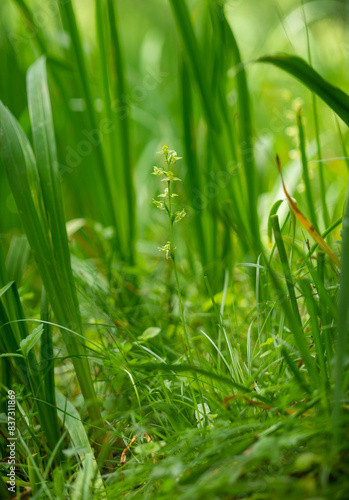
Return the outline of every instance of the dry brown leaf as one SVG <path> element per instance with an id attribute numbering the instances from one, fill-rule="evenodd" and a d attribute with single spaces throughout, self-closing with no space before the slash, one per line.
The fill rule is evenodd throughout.
<path id="1" fill-rule="evenodd" d="M 130 443 L 123 451 L 121 455 L 120 462 L 120 464 L 121 466 L 125 464 L 126 462 L 127 456 L 126 458 L 126 453 L 130 448 L 137 438 L 137 436 L 133 436 Z M 152 440 L 151 437 L 146 433 L 144 435 L 148 443 L 153 441 Z M 153 463 L 156 463 L 155 454 L 156 453 L 152 453 L 153 461 Z"/>
<path id="2" fill-rule="evenodd" d="M 289 195 L 285 186 L 281 169 L 281 165 L 280 160 L 278 155 L 276 155 L 276 160 L 278 168 L 281 178 L 283 189 L 289 203 L 291 209 L 295 216 L 301 224 L 305 229 L 312 237 L 337 266 L 340 267 L 339 261 L 337 257 L 329 246 L 319 233 L 316 230 L 311 222 L 304 216 L 295 203 L 290 195 Z"/>
<path id="3" fill-rule="evenodd" d="M 120 462 L 120 464 L 121 466 L 125 464 L 126 462 L 126 453 L 130 448 L 137 438 L 137 436 L 133 436 L 130 443 L 123 451 L 121 455 Z"/>
<path id="4" fill-rule="evenodd" d="M 274 410 L 275 408 L 271 406 L 261 403 L 263 402 L 255 401 L 249 398 L 242 394 L 234 394 L 236 395 L 231 395 L 226 397 L 223 402 L 222 404 L 227 407 L 228 402 L 234 399 L 240 398 L 244 399 L 245 402 L 250 405 L 255 406 L 259 408 L 267 411 Z M 293 410 L 290 410 L 286 408 L 283 410 L 289 414 L 293 414 Z M 276 411 L 280 412 L 280 409 Z"/>
<path id="5" fill-rule="evenodd" d="M 24 500 L 28 500 L 32 495 L 32 488 L 30 487 L 25 487 L 23 491 L 18 495 L 16 494 L 15 496 L 11 497 L 11 500 L 17 500 L 19 499 Z"/>
<path id="6" fill-rule="evenodd" d="M 145 436 L 148 443 L 152 441 L 151 437 L 146 433 L 145 432 Z M 155 453 L 152 453 L 153 461 L 154 465 L 157 462 L 155 458 L 153 457 L 155 457 Z"/>

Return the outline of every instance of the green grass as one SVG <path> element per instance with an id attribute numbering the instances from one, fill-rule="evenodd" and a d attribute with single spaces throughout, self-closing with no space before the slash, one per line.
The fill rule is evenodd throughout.
<path id="1" fill-rule="evenodd" d="M 4 0 L 0 7 L 0 56 L 5 70 L 0 79 L 0 349 L 1 432 L 0 498 L 11 498 L 8 488 L 8 390 L 16 393 L 16 498 L 89 500 L 122 498 L 163 499 L 347 499 L 348 484 L 348 354 L 348 148 L 349 102 L 345 52 L 345 7 L 338 1 L 321 10 L 317 2 L 285 2 L 277 18 L 273 0 L 262 2 L 207 1 L 129 2 L 122 0 L 88 1 L 83 9 L 77 1 Z M 275 153 L 285 186 L 275 163 Z"/>

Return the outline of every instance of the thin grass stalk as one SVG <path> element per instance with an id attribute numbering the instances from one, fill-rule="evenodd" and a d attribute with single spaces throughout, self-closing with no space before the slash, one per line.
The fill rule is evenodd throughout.
<path id="1" fill-rule="evenodd" d="M 180 314 L 184 335 L 187 351 L 187 355 L 189 363 L 193 365 L 191 351 L 187 326 L 184 315 L 184 311 L 182 299 L 182 294 L 180 288 L 178 273 L 175 255 L 174 248 L 174 219 L 172 211 L 172 190 L 171 183 L 172 182 L 168 181 L 168 209 L 169 213 L 170 233 L 169 237 L 171 253 L 171 258 L 173 263 L 173 267 L 174 271 L 178 297 Z M 168 169 L 169 171 L 169 164 L 167 164 Z"/>
<path id="2" fill-rule="evenodd" d="M 61 95 L 60 101 L 63 105 L 67 116 L 69 116 L 69 120 L 73 122 L 75 130 L 79 130 L 81 126 L 81 120 L 77 113 L 72 113 L 69 105 L 70 97 L 67 91 L 61 74 L 61 70 L 71 73 L 72 69 L 70 62 L 65 63 L 64 60 L 59 59 L 52 56 L 42 29 L 35 20 L 35 15 L 24 0 L 14 0 L 25 17 L 28 23 L 33 28 L 33 42 L 36 43 L 39 54 L 43 54 L 47 56 L 48 65 L 53 80 Z M 85 206 L 88 211 L 95 217 L 96 213 L 99 209 L 100 202 L 95 203 L 94 200 L 91 204 L 91 197 L 89 197 L 86 207 L 86 200 L 81 194 L 79 189 L 75 189 L 74 194 L 77 200 L 77 205 L 81 206 Z M 62 173 L 69 172 L 71 171 L 66 165 L 62 165 Z M 98 178 L 93 184 L 94 191 L 98 186 Z M 57 12 L 59 12 L 59 7 L 57 1 Z M 116 245 L 118 243 L 116 237 Z M 63 138 L 62 143 L 65 142 Z"/>
<path id="3" fill-rule="evenodd" d="M 218 353 L 220 354 L 217 359 L 218 370 L 222 369 L 221 368 L 221 348 L 222 334 L 224 335 L 229 352 L 231 361 L 231 369 L 228 365 L 229 372 L 233 370 L 236 381 L 238 378 L 235 368 L 232 347 L 230 341 L 227 336 L 225 330 L 223 323 L 223 315 L 218 309 L 218 307 L 213 295 L 209 281 L 207 277 L 205 277 L 205 280 L 207 288 L 213 307 L 217 322 L 218 330 Z"/>
<path id="4" fill-rule="evenodd" d="M 77 69 L 77 76 L 84 100 L 85 100 L 89 126 L 91 130 L 99 132 L 99 128 L 96 118 L 93 95 L 90 86 L 86 62 L 78 27 L 73 6 L 71 0 L 66 0 L 63 2 L 59 2 L 60 9 L 64 26 L 71 38 L 71 50 Z M 99 140 L 95 147 L 98 160 L 97 165 L 98 176 L 94 175 L 96 196 L 101 206 L 101 217 L 103 221 L 108 224 L 113 224 L 117 229 L 117 220 L 115 216 L 116 209 L 114 199 L 110 190 L 110 180 L 108 177 L 103 150 L 102 144 Z"/>
<path id="5" fill-rule="evenodd" d="M 308 163 L 306 153 L 306 147 L 305 140 L 304 129 L 302 121 L 301 110 L 299 109 L 297 113 L 297 121 L 301 156 L 303 172 L 303 179 L 305 187 L 305 192 L 308 208 L 310 219 L 315 228 L 318 233 L 319 231 L 317 216 L 315 210 L 313 195 L 311 185 L 309 174 Z"/>
<path id="6" fill-rule="evenodd" d="M 223 5 L 219 2 L 209 2 L 209 8 L 213 32 L 218 42 L 214 45 L 216 64 L 221 72 L 213 77 L 214 83 L 213 94 L 218 96 L 216 106 L 220 113 L 222 129 L 222 135 L 224 135 L 224 141 L 220 140 L 220 145 L 215 137 L 214 147 L 225 148 L 225 153 L 229 160 L 226 164 L 238 166 L 238 146 L 240 146 L 240 152 L 246 182 L 248 197 L 247 205 L 250 209 L 246 209 L 246 202 L 244 198 L 244 191 L 241 175 L 234 176 L 229 184 L 228 192 L 231 201 L 239 238 L 245 240 L 250 251 L 252 247 L 256 250 L 260 247 L 259 236 L 259 223 L 257 223 L 257 232 L 252 229 L 251 223 L 252 217 L 256 223 L 257 218 L 253 215 L 254 209 L 250 210 L 253 195 L 255 188 L 251 183 L 252 178 L 255 174 L 256 169 L 254 163 L 252 124 L 246 73 L 240 57 L 239 50 L 231 28 L 225 17 Z M 236 76 L 238 97 L 237 101 L 239 118 L 238 128 L 235 125 L 235 116 L 230 117 L 226 100 L 227 90 L 225 86 L 227 79 L 227 72 L 233 63 L 238 70 Z M 221 48 L 222 46 L 229 47 L 228 56 L 224 58 Z M 221 164 L 221 168 L 231 175 L 226 165 Z M 240 142 L 238 136 L 238 129 L 240 133 Z M 245 230 L 250 227 L 250 231 Z"/>
<path id="7" fill-rule="evenodd" d="M 1 358 L 0 375 L 0 383 L 1 387 L 0 392 L 1 396 L 0 401 L 0 410 L 2 413 L 6 413 L 7 409 L 7 403 L 6 398 L 2 397 L 5 392 L 5 388 L 10 388 L 12 383 L 12 377 L 10 360 L 5 358 Z"/>
<path id="8" fill-rule="evenodd" d="M 325 254 L 322 252 L 318 252 L 317 259 L 318 264 L 316 272 L 308 258 L 306 261 L 308 269 L 312 277 L 319 299 L 319 303 L 321 304 L 320 313 L 322 329 L 322 334 L 326 357 L 327 374 L 330 374 L 332 370 L 331 365 L 331 361 L 333 357 L 333 328 L 332 323 L 336 323 L 337 313 L 336 306 L 325 287 Z"/>
<path id="9" fill-rule="evenodd" d="M 301 388 L 308 394 L 312 393 L 311 389 L 305 380 L 301 373 L 289 354 L 286 348 L 283 346 L 281 350 L 281 352 L 287 364 Z"/>
<path id="10" fill-rule="evenodd" d="M 199 45 L 192 23 L 187 5 L 184 0 L 171 0 L 171 6 L 180 35 L 183 43 L 186 56 L 187 56 L 188 66 L 198 86 L 200 99 L 208 128 L 208 139 L 207 144 L 209 161 L 212 161 L 212 156 L 216 159 L 221 171 L 227 173 L 227 166 L 229 162 L 227 158 L 225 142 L 224 142 L 226 131 L 222 129 L 222 114 L 220 108 L 218 114 L 214 104 L 215 100 L 212 97 L 212 90 L 207 75 L 208 74 L 206 61 L 201 52 Z M 246 230 L 243 229 L 244 207 L 243 203 L 238 203 L 237 200 L 240 200 L 241 193 L 235 185 L 236 178 L 229 183 L 228 190 L 234 206 L 233 214 L 229 214 L 236 222 L 241 232 L 242 237 L 246 239 Z M 210 223 L 214 226 L 218 224 L 217 215 L 210 219 Z M 211 245 L 213 252 L 211 259 L 215 262 L 214 254 L 217 249 L 217 245 Z M 215 207 L 216 214 L 218 214 L 218 207 Z M 216 234 L 213 227 L 211 233 Z M 251 247 L 251 238 L 248 246 Z"/>
<path id="11" fill-rule="evenodd" d="M 45 261 L 45 270 L 42 278 L 49 294 L 51 302 L 56 314 L 57 318 L 61 325 L 70 326 L 72 321 L 78 331 L 82 332 L 82 327 L 77 296 L 71 266 L 60 185 L 59 175 L 57 167 L 57 157 L 46 71 L 45 59 L 41 58 L 29 68 L 27 79 L 28 100 L 34 143 L 36 154 L 37 170 L 41 186 L 42 199 L 47 218 L 43 214 L 43 227 L 48 225 L 52 240 L 52 246 L 48 240 L 47 254 L 52 253 L 52 262 L 56 264 L 55 274 L 46 267 L 49 263 Z M 95 418 L 101 419 L 86 359 L 73 359 L 79 380 L 86 398 L 91 401 Z M 84 354 L 85 350 L 81 343 L 72 339 L 67 339 L 66 333 L 62 333 L 66 338 L 69 354 Z"/>
<path id="12" fill-rule="evenodd" d="M 126 213 L 122 215 L 127 218 L 126 231 L 127 257 L 131 265 L 134 264 L 136 216 L 135 209 L 136 203 L 133 182 L 133 167 L 131 157 L 132 150 L 130 136 L 130 125 L 128 111 L 125 116 L 118 113 L 118 129 L 120 137 L 121 161 L 126 197 L 125 195 Z M 123 55 L 119 34 L 115 0 L 107 0 L 108 7 L 110 34 L 110 46 L 112 53 L 113 73 L 114 71 L 113 79 L 115 82 L 115 97 L 120 100 L 127 94 L 125 70 Z"/>
<path id="13" fill-rule="evenodd" d="M 248 215 L 253 244 L 255 245 L 256 249 L 261 248 L 259 224 L 259 219 L 257 209 L 257 193 L 256 176 L 257 172 L 254 157 L 253 135 L 250 96 L 247 81 L 247 77 L 245 68 L 241 59 L 240 52 L 236 39 L 222 9 L 221 13 L 223 22 L 225 26 L 226 37 L 237 69 L 236 78 L 238 97 L 239 120 L 240 132 L 240 149 L 245 176 L 248 196 Z"/>
<path id="14" fill-rule="evenodd" d="M 51 449 L 54 449 L 60 434 L 59 431 L 51 420 L 50 410 L 46 403 L 43 381 L 41 377 L 41 371 L 34 352 L 31 349 L 24 358 L 13 357 L 13 365 L 19 373 L 18 382 L 24 382 L 25 385 L 29 386 L 34 397 L 34 404 L 38 411 L 37 416 L 39 422 Z M 18 295 L 17 296 L 17 310 L 15 316 L 8 316 L 1 300 L 0 303 L 0 319 L 1 329 L 0 334 L 2 349 L 6 352 L 15 354 L 20 352 L 20 342 L 16 341 L 12 327 L 14 321 L 18 320 L 23 326 L 26 332 L 21 340 L 25 340 L 29 333 L 26 329 L 26 323 L 20 320 L 24 320 L 24 315 Z M 13 292 L 16 292 L 14 283 L 11 288 Z"/>
<path id="15" fill-rule="evenodd" d="M 43 330 L 43 334 L 41 337 L 40 362 L 40 367 L 42 375 L 44 378 L 44 386 L 45 400 L 47 403 L 47 413 L 49 416 L 50 423 L 56 436 L 60 436 L 60 432 L 55 394 L 54 356 L 53 348 L 52 333 L 51 318 L 47 294 L 44 287 L 42 291 L 41 310 L 41 317 Z"/>
<path id="16" fill-rule="evenodd" d="M 349 159 L 345 141 L 340 127 L 339 121 L 336 115 L 335 116 L 335 117 L 337 128 L 339 138 L 342 150 L 343 156 L 346 166 L 349 172 Z"/>
<path id="17" fill-rule="evenodd" d="M 27 261 L 30 248 L 27 239 L 25 235 L 14 235 L 11 240 L 9 248 L 6 259 L 6 264 L 7 272 L 9 280 L 14 280 L 19 288 L 21 286 L 26 269 Z M 0 285 L 2 281 L 0 277 Z"/>
<path id="18" fill-rule="evenodd" d="M 113 123 L 112 106 L 108 73 L 108 58 L 107 54 L 108 50 L 107 31 L 105 27 L 107 21 L 106 10 L 106 0 L 95 0 L 96 24 L 96 30 L 99 55 L 99 62 L 101 86 L 103 101 L 103 113 L 110 123 Z M 110 166 L 115 158 L 115 149 L 113 146 L 112 134 L 108 134 L 105 139 L 107 146 L 106 156 L 107 158 Z"/>
<path id="19" fill-rule="evenodd" d="M 316 360 L 318 365 L 318 369 L 322 383 L 322 388 L 324 392 L 329 385 L 329 379 L 326 366 L 325 360 L 324 347 L 322 339 L 320 335 L 320 331 L 317 317 L 318 313 L 316 304 L 314 299 L 312 290 L 309 282 L 305 279 L 301 279 L 299 282 L 301 288 L 306 302 L 307 308 L 308 313 L 310 318 L 311 330 L 314 341 L 316 353 Z"/>
<path id="20" fill-rule="evenodd" d="M 305 262 L 314 284 L 316 288 L 316 291 L 319 297 L 319 300 L 322 305 L 329 310 L 331 317 L 335 320 L 337 316 L 336 306 L 334 302 L 324 284 L 319 276 L 318 271 L 313 267 L 312 263 L 307 259 Z"/>
<path id="21" fill-rule="evenodd" d="M 202 105 L 207 120 L 211 129 L 218 131 L 220 127 L 217 122 L 216 114 L 207 79 L 207 73 L 205 69 L 205 65 L 191 21 L 189 11 L 185 0 L 170 0 L 170 3 L 177 26 L 183 41 L 190 64 L 192 70 L 199 88 Z"/>
<path id="22" fill-rule="evenodd" d="M 302 357 L 304 363 L 308 371 L 309 376 L 312 380 L 313 384 L 318 384 L 319 378 L 314 361 L 309 352 L 309 347 L 305 341 L 303 329 L 294 292 L 293 280 L 290 281 L 286 278 L 291 277 L 286 254 L 283 243 L 276 214 L 272 218 L 276 218 L 276 222 L 273 222 L 273 226 L 275 225 L 274 235 L 278 235 L 278 241 L 281 249 L 282 259 L 282 265 L 286 281 L 286 285 L 289 292 L 291 307 L 286 297 L 284 297 L 284 291 L 280 283 L 278 278 L 268 263 L 267 258 L 265 261 L 269 271 L 269 275 L 280 302 L 280 304 L 284 312 L 297 346 Z M 280 256 L 280 251 L 278 246 L 279 254 Z"/>
<path id="23" fill-rule="evenodd" d="M 344 429 L 342 426 L 342 404 L 344 393 L 347 389 L 343 384 L 345 372 L 345 360 L 348 353 L 349 325 L 349 261 L 348 257 L 349 253 L 349 203 L 347 199 L 344 213 L 342 235 L 342 246 L 341 271 L 339 283 L 338 308 L 337 331 L 336 346 L 335 383 L 333 399 L 333 427 L 334 445 L 336 449 L 339 445 Z"/>
<path id="24" fill-rule="evenodd" d="M 323 168 L 321 147 L 320 138 L 319 121 L 317 109 L 317 101 L 316 96 L 312 91 L 312 105 L 314 122 L 315 136 L 317 148 L 317 155 L 319 163 L 319 176 L 320 196 L 322 205 L 323 213 L 323 217 L 325 228 L 329 227 L 330 221 L 328 209 L 326 199 L 326 192 L 324 176 Z M 302 6 L 304 23 L 306 34 L 307 41 L 308 61 L 312 67 L 312 61 L 310 41 L 308 24 L 307 21 L 304 6 L 304 0 L 302 0 Z M 328 237 L 328 242 L 330 245 L 330 237 Z"/>
<path id="25" fill-rule="evenodd" d="M 300 328 L 302 324 L 295 294 L 294 285 L 283 241 L 280 227 L 279 222 L 278 215 L 274 214 L 270 218 L 274 234 L 275 240 L 282 266 L 283 271 L 290 300 L 293 310 L 293 312 L 298 321 Z"/>
<path id="26" fill-rule="evenodd" d="M 0 148 L 5 164 L 10 185 L 21 216 L 23 225 L 30 245 L 36 258 L 39 271 L 48 294 L 56 317 L 59 324 L 72 326 L 82 332 L 81 321 L 76 298 L 70 299 L 76 292 L 71 279 L 65 280 L 65 276 L 71 276 L 71 268 L 61 270 L 57 262 L 64 262 L 68 265 L 68 261 L 65 255 L 60 256 L 58 261 L 50 238 L 51 228 L 48 221 L 54 221 L 55 217 L 50 210 L 45 215 L 45 211 L 51 206 L 45 207 L 44 198 L 40 186 L 40 180 L 32 150 L 26 136 L 16 120 L 6 108 L 0 102 Z M 63 330 L 62 332 L 68 351 L 71 356 L 84 398 L 86 402 L 93 422 L 101 422 L 100 408 L 97 402 L 84 346 L 79 339 Z M 49 189 L 51 185 L 45 183 L 42 189 Z M 47 126 L 49 122 L 45 119 L 41 126 Z M 60 229 L 59 235 L 64 233 L 65 227 Z M 68 247 L 65 251 L 69 253 Z"/>
<path id="27" fill-rule="evenodd" d="M 323 213 L 323 217 L 325 228 L 328 228 L 330 224 L 330 218 L 326 198 L 326 188 L 324 174 L 324 168 L 322 158 L 321 144 L 320 139 L 319 122 L 317 108 L 317 102 L 316 95 L 312 92 L 312 98 L 314 121 L 315 135 L 317 147 L 317 156 L 319 164 L 319 178 L 320 194 Z M 329 245 L 331 243 L 331 239 L 329 235 L 327 239 Z"/>
<path id="28" fill-rule="evenodd" d="M 192 95 L 190 78 L 186 62 L 182 59 L 181 70 L 181 95 L 184 148 L 187 167 L 188 171 L 185 180 L 185 185 L 188 186 L 188 199 L 192 201 L 193 206 L 194 218 L 193 224 L 194 224 L 197 242 L 197 247 L 204 270 L 208 262 L 207 251 L 210 244 L 210 239 L 205 237 L 203 218 L 204 220 L 204 211 L 202 207 L 195 203 L 198 198 L 197 194 L 202 192 L 202 181 L 198 164 L 198 159 L 196 153 L 196 142 Z"/>

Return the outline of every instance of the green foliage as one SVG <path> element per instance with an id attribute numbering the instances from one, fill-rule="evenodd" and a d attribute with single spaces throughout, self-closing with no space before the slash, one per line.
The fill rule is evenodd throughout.
<path id="1" fill-rule="evenodd" d="M 33 498 L 98 500 L 102 498 L 199 499 L 347 498 L 348 486 L 348 358 L 348 151 L 349 98 L 339 87 L 347 89 L 344 3 L 284 2 L 277 17 L 272 0 L 190 2 L 186 0 L 135 2 L 100 0 L 91 2 L 19 0 L 4 0 L 0 6 L 0 51 L 3 73 L 0 83 L 0 341 L 1 438 L 0 497 L 7 498 L 7 396 L 9 388 L 16 394 L 16 484 L 23 497 L 29 487 Z M 164 145 L 157 160 L 154 152 L 167 141 L 177 145 L 184 158 Z M 333 112 L 344 122 L 332 122 Z M 264 57 L 276 49 L 282 53 Z"/>
<path id="2" fill-rule="evenodd" d="M 0 102 L 0 149 L 7 171 L 9 182 L 20 213 L 29 243 L 36 258 L 41 277 L 48 294 L 59 325 L 64 328 L 71 327 L 81 331 L 81 321 L 71 268 L 59 181 L 52 119 L 44 59 L 40 59 L 29 70 L 27 82 L 29 107 L 36 157 L 35 158 L 28 140 L 18 122 L 4 105 Z M 85 354 L 84 346 L 75 336 L 63 329 L 62 334 L 75 367 L 82 391 L 90 409 L 91 418 L 100 423 L 100 413 L 95 397 L 87 360 L 76 356 Z"/>
<path id="3" fill-rule="evenodd" d="M 340 116 L 345 123 L 349 126 L 349 96 L 341 90 L 331 84 L 321 77 L 319 73 L 317 72 L 303 60 L 301 58 L 284 54 L 269 56 L 265 56 L 259 59 L 259 62 L 266 63 L 271 63 L 289 73 L 298 79 L 313 92 L 317 95 Z"/>

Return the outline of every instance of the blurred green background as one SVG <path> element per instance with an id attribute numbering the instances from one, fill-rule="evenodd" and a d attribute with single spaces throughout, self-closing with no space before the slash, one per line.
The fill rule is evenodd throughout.
<path id="1" fill-rule="evenodd" d="M 110 112 L 119 122 L 118 136 L 102 131 L 103 149 L 107 150 L 110 137 L 112 154 L 109 158 L 111 169 L 120 172 L 125 159 L 122 155 L 122 130 L 127 120 L 129 136 L 128 159 L 134 181 L 133 218 L 139 250 L 145 249 L 148 241 L 163 242 L 159 232 L 165 222 L 150 201 L 157 193 L 158 186 L 151 174 L 153 165 L 160 160 L 155 153 L 164 143 L 174 148 L 185 159 L 178 165 L 180 177 L 184 180 L 181 195 L 189 215 L 182 224 L 189 249 L 198 251 L 200 244 L 193 244 L 191 231 L 198 213 L 208 212 L 211 218 L 203 221 L 204 240 L 214 239 L 212 246 L 229 249 L 233 244 L 224 239 L 225 226 L 235 227 L 235 219 L 231 212 L 231 193 L 225 189 L 234 176 L 242 177 L 239 158 L 233 158 L 229 152 L 224 155 L 225 169 L 218 163 L 210 141 L 210 128 L 203 112 L 196 83 L 189 70 L 188 79 L 192 94 L 192 109 L 184 112 L 182 68 L 187 56 L 180 39 L 169 3 L 165 1 L 119 0 L 117 4 L 118 35 L 121 45 L 125 83 L 123 92 L 111 95 Z M 260 56 L 282 51 L 309 59 L 309 46 L 313 66 L 324 78 L 346 91 L 349 81 L 347 69 L 349 56 L 348 1 L 325 0 L 308 2 L 265 0 L 234 0 L 225 2 L 225 14 L 234 32 L 247 73 L 252 111 L 252 126 L 257 178 L 258 210 L 262 240 L 266 242 L 267 217 L 272 203 L 283 195 L 275 166 L 275 152 L 281 156 L 288 187 L 306 213 L 297 140 L 296 111 L 301 105 L 305 123 L 310 174 L 316 201 L 319 197 L 317 152 L 311 93 L 293 78 L 274 67 L 253 62 Z M 47 53 L 50 78 L 50 87 L 60 166 L 63 175 L 64 199 L 67 220 L 83 217 L 99 221 L 105 226 L 113 225 L 108 208 L 116 196 L 121 220 L 127 210 L 128 196 L 121 176 L 113 178 L 120 187 L 108 194 L 100 183 L 100 159 L 82 90 L 66 27 L 63 27 L 57 1 L 3 0 L 0 7 L 0 54 L 1 62 L 0 97 L 20 121 L 25 131 L 30 132 L 25 89 L 25 75 L 29 66 L 42 53 Z M 225 56 L 227 48 L 210 25 L 210 11 L 220 2 L 188 1 L 207 76 L 211 86 L 213 103 L 219 87 L 229 117 L 232 136 L 239 121 L 236 84 L 237 68 L 233 60 Z M 347 175 L 343 146 L 332 111 L 318 100 L 319 129 L 322 154 L 326 186 L 327 203 L 331 222 L 341 215 Z M 101 65 L 101 53 L 97 40 L 95 3 L 90 0 L 73 2 L 83 47 L 96 120 L 99 125 L 106 113 Z M 12 234 L 21 231 L 15 205 L 1 168 L 0 228 L 3 244 L 7 245 Z M 196 190 L 190 184 L 192 158 L 186 156 L 184 118 L 186 113 L 191 116 L 195 134 L 195 150 L 201 181 Z M 209 249 L 202 260 L 208 269 L 221 261 L 222 254 Z M 325 230 L 321 207 L 318 203 L 321 230 Z M 130 233 L 129 222 L 118 232 Z M 343 127 L 344 146 L 349 137 Z M 102 22 L 104 37 L 109 28 Z M 110 65 L 112 55 L 106 54 Z M 220 178 L 216 171 L 225 173 Z"/>

